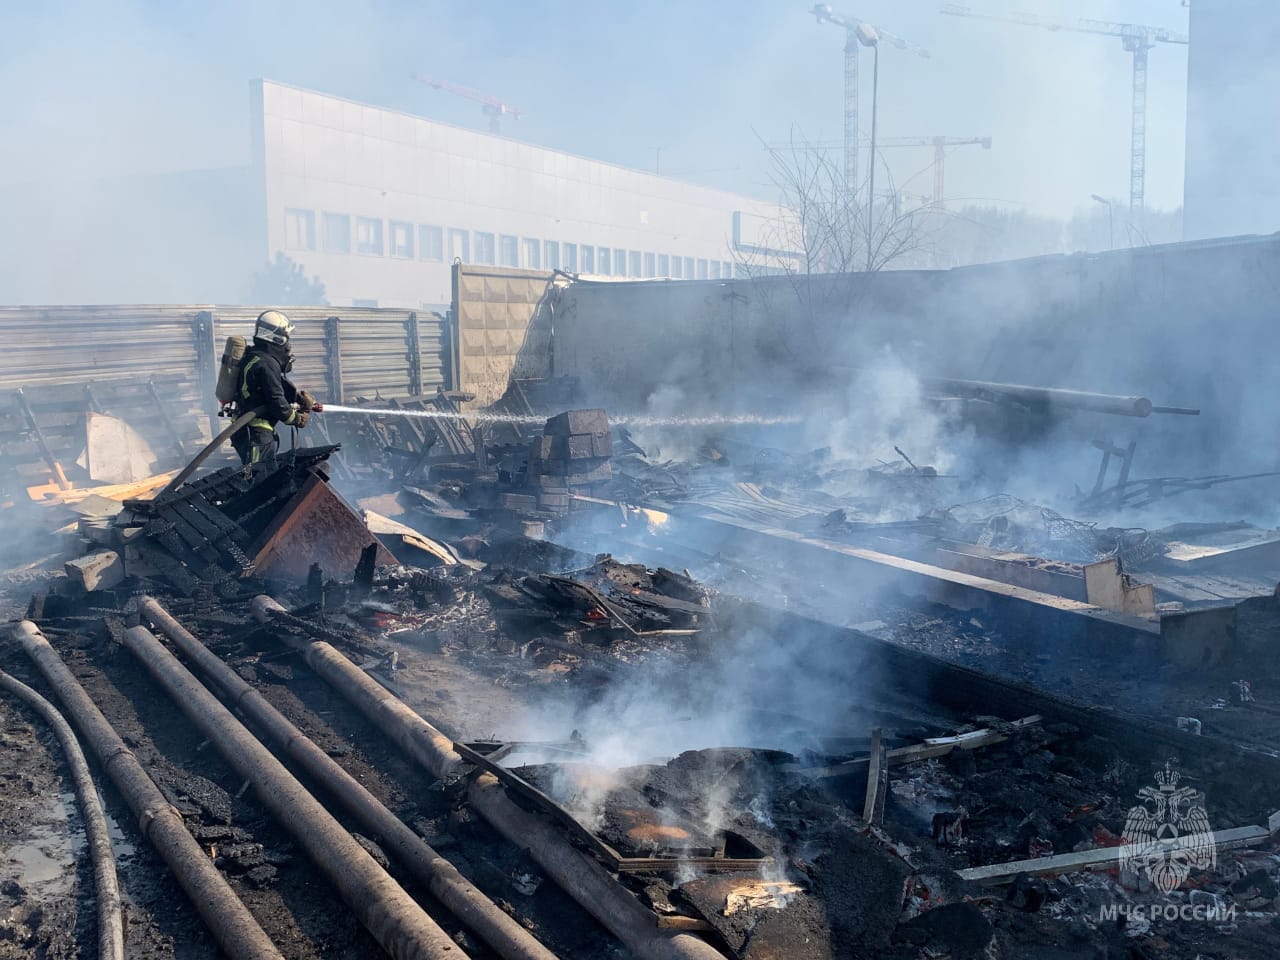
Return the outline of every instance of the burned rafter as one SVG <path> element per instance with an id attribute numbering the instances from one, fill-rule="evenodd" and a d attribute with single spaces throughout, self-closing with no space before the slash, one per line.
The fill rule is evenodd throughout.
<path id="1" fill-rule="evenodd" d="M 254 568 L 254 544 L 309 479 L 317 478 L 334 446 L 292 451 L 278 458 L 276 469 L 254 475 L 239 467 L 226 467 L 149 500 L 128 500 L 114 523 L 127 555 L 148 575 L 164 577 L 184 594 L 191 595 L 199 581 L 212 585 L 216 592 L 227 593 L 231 582 Z M 128 529 L 141 529 L 140 538 L 126 533 Z"/>

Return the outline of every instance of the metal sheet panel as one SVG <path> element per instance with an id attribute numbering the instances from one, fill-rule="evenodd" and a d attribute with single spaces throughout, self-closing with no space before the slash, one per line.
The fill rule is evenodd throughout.
<path id="1" fill-rule="evenodd" d="M 433 313 L 396 308 L 317 307 L 281 307 L 295 323 L 293 342 L 295 365 L 292 380 L 328 401 L 412 396 L 410 362 L 412 341 L 410 315 L 417 315 L 417 348 L 420 359 L 420 392 L 429 396 L 446 383 L 449 359 L 446 355 L 445 319 Z M 250 334 L 259 307 L 217 307 L 218 343 L 231 333 Z M 341 397 L 334 396 L 327 320 L 338 317 L 342 382 Z"/>

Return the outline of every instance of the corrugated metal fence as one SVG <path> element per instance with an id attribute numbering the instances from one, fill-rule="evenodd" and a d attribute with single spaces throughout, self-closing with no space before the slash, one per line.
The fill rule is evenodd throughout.
<path id="1" fill-rule="evenodd" d="M 114 305 L 106 306 L 0 306 L 0 474 L 7 478 L 5 490 L 49 476 L 51 458 L 71 469 L 84 446 L 87 412 L 109 413 L 128 421 L 157 452 L 156 470 L 182 463 L 209 439 L 211 416 L 216 410 L 213 386 L 225 336 L 238 333 L 249 337 L 260 307 L 204 305 Z M 448 319 L 430 312 L 383 308 L 283 307 L 296 324 L 294 381 L 328 402 L 430 395 L 450 386 L 451 348 Z"/>
<path id="2" fill-rule="evenodd" d="M 259 307 L 198 305 L 0 307 L 0 389 L 143 379 L 154 374 L 196 374 L 209 398 L 223 341 L 230 334 L 250 335 Z M 450 361 L 446 319 L 436 314 L 381 308 L 283 307 L 296 324 L 294 347 L 298 382 L 317 385 L 313 392 L 331 401 L 357 397 L 417 395 L 447 384 Z"/>

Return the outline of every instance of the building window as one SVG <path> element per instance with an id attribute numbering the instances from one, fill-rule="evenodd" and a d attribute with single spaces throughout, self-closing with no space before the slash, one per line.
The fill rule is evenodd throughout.
<path id="1" fill-rule="evenodd" d="M 411 223 L 392 221 L 390 225 L 390 251 L 392 257 L 414 259 L 414 228 Z"/>
<path id="2" fill-rule="evenodd" d="M 656 257 L 654 253 L 647 251 L 644 255 L 644 265 L 645 277 L 652 278 L 657 275 L 656 262 Z"/>
<path id="3" fill-rule="evenodd" d="M 519 243 L 517 237 L 509 235 L 501 235 L 499 242 L 500 261 L 502 266 L 509 267 L 519 267 Z"/>
<path id="4" fill-rule="evenodd" d="M 671 276 L 670 267 L 670 260 L 669 256 L 665 254 L 658 255 L 657 271 L 657 275 L 661 277 L 667 277 Z"/>
<path id="5" fill-rule="evenodd" d="M 711 279 L 721 279 L 721 262 L 713 260 L 710 263 Z"/>
<path id="6" fill-rule="evenodd" d="M 475 262 L 479 264 L 493 265 L 496 261 L 495 236 L 491 233 L 477 232 L 475 236 Z"/>
<path id="7" fill-rule="evenodd" d="M 682 258 L 678 256 L 671 256 L 671 277 L 678 279 L 682 278 Z"/>
<path id="8" fill-rule="evenodd" d="M 595 272 L 595 248 L 591 245 L 581 245 L 580 249 L 581 253 L 581 268 L 583 273 L 591 274 Z"/>
<path id="9" fill-rule="evenodd" d="M 614 248 L 614 275 L 626 277 L 627 273 L 627 257 L 626 250 Z"/>
<path id="10" fill-rule="evenodd" d="M 708 261 L 705 259 L 697 259 L 697 279 L 703 280 L 708 279 Z"/>
<path id="11" fill-rule="evenodd" d="M 356 250 L 357 254 L 379 256 L 383 255 L 383 223 L 381 219 L 356 217 Z"/>
<path id="12" fill-rule="evenodd" d="M 323 213 L 323 248 L 325 252 L 336 253 L 351 253 L 351 235 L 350 216 L 343 214 Z"/>
<path id="13" fill-rule="evenodd" d="M 628 255 L 628 275 L 634 278 L 638 278 L 643 275 L 642 268 L 642 254 L 638 251 L 630 251 Z"/>
<path id="14" fill-rule="evenodd" d="M 289 250 L 315 250 L 315 220 L 314 211 L 289 208 L 285 210 L 285 247 Z"/>
<path id="15" fill-rule="evenodd" d="M 599 261 L 598 270 L 600 275 L 605 276 L 611 274 L 611 266 L 610 257 L 611 249 L 606 247 L 599 247 Z"/>
<path id="16" fill-rule="evenodd" d="M 460 260 L 465 263 L 471 261 L 469 231 L 456 228 L 450 228 L 448 232 L 449 240 L 449 260 Z"/>
<path id="17" fill-rule="evenodd" d="M 539 240 L 531 238 L 523 239 L 524 261 L 525 268 L 535 270 L 541 269 L 541 245 Z"/>
<path id="18" fill-rule="evenodd" d="M 727 279 L 732 279 L 734 275 L 733 264 L 730 262 L 724 262 L 722 265 L 722 278 Z"/>
<path id="19" fill-rule="evenodd" d="M 578 273 L 578 248 L 576 244 L 570 243 L 563 244 L 564 264 L 564 268 L 568 271 L 574 273 Z"/>
<path id="20" fill-rule="evenodd" d="M 695 279 L 695 262 L 693 258 L 689 257 L 685 257 L 683 271 L 685 279 Z"/>
<path id="21" fill-rule="evenodd" d="M 549 270 L 555 270 L 560 268 L 560 251 L 558 242 L 547 240 L 544 244 L 545 267 Z"/>
<path id="22" fill-rule="evenodd" d="M 428 225 L 421 225 L 419 229 L 419 255 L 423 260 L 442 261 L 444 256 L 443 243 L 443 231 L 440 226 Z"/>

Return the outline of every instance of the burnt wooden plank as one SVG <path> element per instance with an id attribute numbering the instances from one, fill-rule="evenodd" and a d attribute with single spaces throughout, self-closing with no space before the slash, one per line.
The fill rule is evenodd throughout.
<path id="1" fill-rule="evenodd" d="M 205 517 L 222 532 L 235 542 L 247 544 L 248 538 L 242 527 L 232 521 L 219 509 L 207 501 L 202 494 L 197 493 L 189 498 L 190 505 Z"/>

